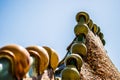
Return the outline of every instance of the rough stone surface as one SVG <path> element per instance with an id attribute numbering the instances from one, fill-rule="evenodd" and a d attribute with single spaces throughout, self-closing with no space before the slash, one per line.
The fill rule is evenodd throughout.
<path id="1" fill-rule="evenodd" d="M 86 44 L 88 52 L 87 51 L 87 56 L 83 58 L 84 62 L 84 63 L 81 70 L 80 74 L 81 76 L 81 80 L 120 80 L 120 74 L 116 67 L 114 65 L 109 58 L 106 52 L 106 51 L 103 46 L 101 41 L 98 36 L 94 34 L 90 31 L 89 31 L 88 35 L 86 37 Z"/>

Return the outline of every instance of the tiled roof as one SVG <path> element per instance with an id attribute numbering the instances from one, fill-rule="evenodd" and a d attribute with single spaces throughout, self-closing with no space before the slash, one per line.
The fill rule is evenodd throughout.
<path id="1" fill-rule="evenodd" d="M 101 31 L 100 27 L 99 27 L 91 20 L 89 15 L 85 12 L 79 12 L 76 16 L 77 25 L 76 25 L 74 29 L 75 37 L 71 43 L 67 48 L 67 52 L 64 58 L 64 59 L 59 62 L 59 57 L 54 49 L 51 48 L 46 46 L 40 46 L 34 45 L 36 46 L 30 46 L 26 48 L 24 48 L 18 45 L 14 44 L 4 46 L 1 48 L 0 49 L 0 74 L 4 74 L 2 75 L 0 75 L 0 80 L 3 79 L 5 79 L 6 80 L 7 76 L 14 76 L 15 79 L 20 80 L 22 79 L 25 80 L 70 80 L 68 79 L 75 80 L 120 80 L 120 74 L 119 72 L 111 61 L 107 54 L 107 53 L 104 47 L 105 43 L 104 36 L 102 32 Z M 8 63 L 9 64 L 6 64 L 5 59 L 9 60 Z M 3 73 L 5 74 L 1 73 L 4 72 L 6 71 L 9 73 Z M 4 68 L 4 65 L 8 65 L 6 66 Z M 8 69 L 11 68 L 10 70 Z M 11 70 L 11 74 L 10 72 Z"/>

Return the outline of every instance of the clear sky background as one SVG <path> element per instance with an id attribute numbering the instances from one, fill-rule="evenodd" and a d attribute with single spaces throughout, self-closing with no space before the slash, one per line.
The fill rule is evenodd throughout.
<path id="1" fill-rule="evenodd" d="M 67 47 L 75 37 L 73 30 L 74 30 L 74 26 L 77 24 L 75 18 L 76 14 L 81 11 L 84 11 L 88 13 L 93 22 L 100 26 L 101 30 L 104 34 L 106 42 L 105 49 L 107 50 L 108 54 L 112 61 L 118 69 L 120 71 L 120 23 L 120 0 L 0 0 L 0 47 L 4 46 L 11 43 L 18 44 L 24 47 L 30 46 L 31 45 L 35 45 L 44 46 L 46 45 L 56 50 L 58 53 L 60 60 L 64 57 L 67 51 L 66 50 Z"/>

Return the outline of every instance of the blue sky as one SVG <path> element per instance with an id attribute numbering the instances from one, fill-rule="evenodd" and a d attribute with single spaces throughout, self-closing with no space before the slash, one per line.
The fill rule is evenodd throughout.
<path id="1" fill-rule="evenodd" d="M 106 42 L 105 49 L 107 50 L 108 54 L 112 61 L 119 70 L 120 72 L 120 50 L 119 52 L 120 46 L 120 42 L 119 44 L 120 39 L 119 34 L 120 36 L 120 29 L 119 25 L 120 21 L 120 1 L 118 0 L 0 0 L 0 47 L 11 43 L 18 44 L 24 47 L 26 47 L 32 45 L 37 45 L 44 46 L 46 45 L 56 50 L 58 53 L 60 60 L 63 58 L 66 53 L 66 48 L 71 42 L 74 38 L 75 36 L 73 31 L 74 27 L 77 23 L 76 24 L 75 18 L 76 14 L 81 11 L 84 11 L 88 13 L 93 22 L 100 26 L 101 30 L 104 34 Z"/>

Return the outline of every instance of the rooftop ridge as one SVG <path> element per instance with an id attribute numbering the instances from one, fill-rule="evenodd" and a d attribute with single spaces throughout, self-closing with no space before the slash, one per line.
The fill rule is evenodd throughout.
<path id="1" fill-rule="evenodd" d="M 76 16 L 76 19 L 77 23 L 74 28 L 74 31 L 75 37 L 68 47 L 67 48 L 67 52 L 64 58 L 59 62 L 59 56 L 57 55 L 58 53 L 53 49 L 47 46 L 39 46 L 37 45 L 29 46 L 25 48 L 19 45 L 15 44 L 6 45 L 0 48 L 0 80 L 7 80 L 5 79 L 14 80 L 120 80 L 120 74 L 119 72 L 112 62 L 107 54 L 107 52 L 104 47 L 104 46 L 106 43 L 104 39 L 104 35 L 101 31 L 100 27 L 94 23 L 93 22 L 87 12 L 78 12 Z"/>

